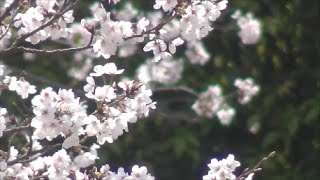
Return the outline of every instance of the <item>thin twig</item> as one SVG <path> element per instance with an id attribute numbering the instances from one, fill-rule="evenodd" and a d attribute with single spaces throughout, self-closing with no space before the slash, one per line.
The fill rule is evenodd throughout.
<path id="1" fill-rule="evenodd" d="M 264 162 L 273 157 L 275 157 L 273 156 L 277 153 L 274 151 L 272 152 L 266 157 L 265 157 L 252 168 L 250 170 L 247 168 L 235 179 L 238 180 L 242 180 L 248 176 L 252 173 L 256 172 L 261 170 L 261 168 L 260 168 L 263 162 Z"/>
<path id="2" fill-rule="evenodd" d="M 91 48 L 92 48 L 92 44 L 91 46 L 94 36 L 94 34 L 92 34 L 89 41 L 87 45 L 80 47 L 67 48 L 63 49 L 49 50 L 41 49 L 37 49 L 22 47 L 17 47 L 15 51 L 15 52 L 20 51 L 31 53 L 38 54 L 43 54 L 48 55 L 59 54 L 70 53 L 78 51 L 85 50 Z"/>
<path id="3" fill-rule="evenodd" d="M 44 148 L 41 149 L 36 151 L 32 151 L 31 153 L 28 152 L 22 155 L 14 160 L 7 162 L 7 165 L 10 166 L 17 163 L 26 163 L 32 161 L 37 158 L 44 155 L 44 154 L 53 149 L 59 147 L 63 146 L 62 145 L 61 143 L 53 145 L 52 145 L 48 147 Z M 41 153 L 41 155 L 37 157 L 33 157 L 33 158 L 22 161 L 23 159 L 28 158 L 33 155 L 38 154 L 36 153 Z"/>
<path id="4" fill-rule="evenodd" d="M 28 33 L 22 35 L 15 40 L 11 46 L 11 47 L 1 52 L 0 53 L 0 54 L 4 54 L 13 53 L 10 51 L 16 52 L 18 48 L 22 48 L 17 46 L 22 42 L 22 41 L 31 36 L 35 34 L 41 30 L 49 26 L 56 20 L 62 16 L 67 12 L 73 8 L 80 0 L 75 0 L 71 5 L 60 11 L 52 17 L 46 22 L 45 23 L 34 30 Z"/>
<path id="5" fill-rule="evenodd" d="M 3 133 L 5 136 L 7 134 L 19 132 L 28 130 L 30 127 L 31 126 L 20 126 L 18 127 L 17 127 L 9 129 L 4 130 Z"/>
<path id="6" fill-rule="evenodd" d="M 174 10 L 172 11 L 170 11 L 166 17 L 162 20 L 162 22 L 148 30 L 144 31 L 140 34 L 138 34 L 128 37 L 124 38 L 125 41 L 130 39 L 138 37 L 142 37 L 147 34 L 155 33 L 161 29 L 168 23 L 177 16 L 177 15 Z"/>

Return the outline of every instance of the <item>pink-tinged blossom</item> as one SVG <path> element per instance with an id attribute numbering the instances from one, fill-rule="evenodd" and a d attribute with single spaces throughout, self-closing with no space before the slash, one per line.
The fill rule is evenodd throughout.
<path id="1" fill-rule="evenodd" d="M 176 47 L 181 45 L 185 42 L 179 37 L 173 40 L 173 41 L 169 43 L 169 49 L 170 53 L 175 54 L 176 51 Z"/>
<path id="2" fill-rule="evenodd" d="M 203 65 L 209 61 L 210 55 L 206 50 L 202 42 L 200 41 L 194 40 L 196 41 L 191 41 L 187 43 L 187 49 L 185 52 L 185 54 L 187 58 L 191 63 L 192 64 L 198 64 Z"/>
<path id="3" fill-rule="evenodd" d="M 217 113 L 217 116 L 219 120 L 222 125 L 230 125 L 231 121 L 235 114 L 235 112 L 234 108 L 232 108 L 226 105 L 224 105 L 224 107 L 220 109 Z"/>
<path id="4" fill-rule="evenodd" d="M 49 12 L 55 12 L 53 9 L 54 5 L 58 3 L 57 2 L 56 0 L 49 0 L 51 1 L 45 0 L 37 0 L 36 2 L 37 6 L 38 6 Z"/>
<path id="5" fill-rule="evenodd" d="M 97 86 L 94 91 L 94 99 L 100 103 L 102 108 L 103 109 L 99 111 L 107 116 L 100 116 L 90 115 L 86 117 L 83 121 L 86 125 L 84 132 L 89 136 L 96 136 L 97 142 L 101 145 L 106 142 L 111 143 L 121 135 L 122 135 L 124 131 L 129 132 L 128 125 L 130 123 L 135 123 L 138 117 L 145 117 L 149 115 L 149 110 L 155 108 L 155 102 L 152 101 L 150 97 L 152 94 L 151 90 L 146 89 L 145 85 L 141 84 L 137 81 L 128 81 L 126 82 L 119 82 L 118 85 L 124 91 L 119 91 L 125 93 L 118 96 L 114 91 L 112 87 L 108 85 L 104 85 L 103 87 Z M 90 93 L 90 88 L 94 87 L 88 84 L 87 83 L 86 88 Z M 108 93 L 108 89 L 112 89 L 112 99 Z"/>
<path id="6" fill-rule="evenodd" d="M 75 157 L 73 161 L 75 165 L 76 166 L 80 168 L 84 168 L 89 166 L 93 164 L 94 164 L 96 159 L 99 159 L 97 152 L 97 148 L 98 150 L 100 147 L 99 145 L 95 144 L 94 144 L 90 147 L 90 151 L 86 152 L 81 151 L 79 155 Z"/>
<path id="7" fill-rule="evenodd" d="M 193 104 L 192 108 L 198 115 L 207 117 L 212 118 L 214 115 L 220 108 L 221 107 L 224 100 L 222 93 L 222 91 L 220 87 L 216 85 L 217 86 L 209 86 L 207 90 L 206 91 L 201 93 L 198 100 Z"/>
<path id="8" fill-rule="evenodd" d="M 232 17 L 237 20 L 237 25 L 239 26 L 240 30 L 238 34 L 243 44 L 249 45 L 251 44 L 255 44 L 259 41 L 261 34 L 261 22 L 254 18 L 254 17 L 251 13 L 247 13 L 247 14 L 242 16 L 240 11 L 236 11 L 233 15 Z"/>
<path id="9" fill-rule="evenodd" d="M 240 166 L 240 162 L 239 162 L 235 160 L 233 155 L 230 154 L 226 159 L 223 159 L 219 161 L 216 159 L 215 158 L 210 161 L 212 162 L 208 164 L 208 166 L 210 169 L 207 175 L 203 176 L 203 180 L 213 180 L 211 179 L 220 180 L 232 180 L 236 179 L 236 177 L 233 173 L 236 168 Z"/>
<path id="10" fill-rule="evenodd" d="M 112 21 L 110 18 L 110 13 L 105 13 L 104 9 L 100 8 L 97 11 L 95 19 L 100 22 L 101 27 L 99 35 L 96 37 L 96 41 L 93 44 L 93 50 L 96 54 L 98 56 L 102 56 L 106 59 L 108 59 L 113 55 L 115 55 L 118 46 L 124 43 L 124 38 L 129 37 L 133 35 L 132 24 L 131 22 L 123 21 Z"/>
<path id="11" fill-rule="evenodd" d="M 86 59 L 84 63 L 79 66 L 81 67 L 73 67 L 69 70 L 68 75 L 76 79 L 77 80 L 81 81 L 85 79 L 89 73 L 89 72 L 92 68 L 93 67 L 92 62 L 92 60 L 90 59 Z"/>
<path id="12" fill-rule="evenodd" d="M 128 2 L 126 2 L 124 6 L 123 7 L 123 8 L 115 10 L 113 10 L 113 14 L 114 14 L 117 20 L 127 21 L 131 21 L 138 16 L 139 12 L 137 8 L 132 5 L 132 3 Z"/>
<path id="13" fill-rule="evenodd" d="M 150 174 L 145 166 L 139 167 L 138 165 L 134 165 L 132 168 L 132 172 L 130 173 L 124 172 L 126 171 L 122 168 L 118 168 L 117 172 L 110 171 L 110 167 L 107 163 L 106 165 L 104 165 L 98 170 L 100 171 L 94 172 L 101 174 L 105 179 L 116 180 L 120 179 L 127 180 L 154 180 L 155 178 Z"/>
<path id="14" fill-rule="evenodd" d="M 239 99 L 239 103 L 244 104 L 248 103 L 251 100 L 252 96 L 256 95 L 259 91 L 260 90 L 259 86 L 254 83 L 253 79 L 250 78 L 242 79 L 239 78 L 235 80 L 234 84 L 238 89 L 239 87 L 239 95 L 240 95 Z"/>
<path id="15" fill-rule="evenodd" d="M 24 80 L 17 80 L 17 78 L 13 76 L 11 77 L 8 78 L 10 79 L 6 79 L 9 81 L 9 85 L 8 88 L 10 91 L 14 91 L 23 99 L 24 99 L 28 98 L 29 94 L 33 94 L 36 93 L 36 87 L 34 85 L 30 85 L 30 83 Z"/>
<path id="16" fill-rule="evenodd" d="M 105 85 L 101 87 L 96 87 L 94 95 L 95 99 L 95 100 L 99 101 L 103 102 L 101 101 L 110 102 L 113 98 L 114 100 L 117 96 L 114 91 L 114 88 L 108 85 Z"/>
<path id="17" fill-rule="evenodd" d="M 226 5 L 228 1 L 224 0 L 218 3 L 209 1 L 197 2 L 192 3 L 186 8 L 182 17 L 180 20 L 181 28 L 181 33 L 183 38 L 188 41 L 194 40 L 198 40 L 208 35 L 209 32 L 213 30 L 213 27 L 211 27 L 210 21 L 214 21 L 221 15 L 220 11 L 226 8 Z"/>
<path id="18" fill-rule="evenodd" d="M 51 157 L 49 162 L 47 162 L 48 166 L 48 171 L 47 169 L 48 174 L 48 178 L 51 180 L 56 179 L 67 179 L 70 173 L 71 162 L 72 162 L 70 157 L 67 153 L 65 149 L 61 149 L 61 150 L 57 152 Z"/>
<path id="19" fill-rule="evenodd" d="M 87 83 L 84 87 L 84 91 L 87 92 L 86 96 L 90 98 L 94 97 L 93 96 L 93 94 L 95 87 L 96 87 L 94 78 L 90 76 L 89 76 L 87 77 L 86 78 Z"/>
<path id="20" fill-rule="evenodd" d="M 31 122 L 31 126 L 35 128 L 33 136 L 37 139 L 43 139 L 45 138 L 50 141 L 54 138 L 60 135 L 66 138 L 63 144 L 63 148 L 68 148 L 79 144 L 78 135 L 82 134 L 83 128 L 81 127 L 85 124 L 84 119 L 87 116 L 85 108 L 80 104 L 79 99 L 74 97 L 74 93 L 70 90 L 60 89 L 58 93 L 54 92 L 51 87 L 46 89 L 42 90 L 40 94 L 34 97 L 31 102 L 34 107 L 33 111 L 35 115 Z"/>
<path id="21" fill-rule="evenodd" d="M 14 25 L 15 27 L 19 28 L 18 35 L 23 35 L 32 32 L 41 26 L 45 23 L 56 13 L 55 6 L 57 2 L 56 0 L 50 1 L 41 0 L 37 0 L 36 7 L 30 7 L 27 11 L 23 13 L 19 13 L 15 16 L 15 20 Z M 38 31 L 32 35 L 26 38 L 26 42 L 27 41 L 33 44 L 36 44 L 50 37 L 53 41 L 60 38 L 66 38 L 72 30 L 66 25 L 72 23 L 74 19 L 72 13 L 73 13 L 72 9 L 64 14 L 50 25 Z"/>
<path id="22" fill-rule="evenodd" d="M 178 3 L 178 1 L 176 0 L 156 0 L 155 2 L 156 4 L 152 7 L 155 9 L 159 9 L 161 8 L 166 12 L 176 7 Z"/>
<path id="23" fill-rule="evenodd" d="M 139 68 L 137 72 L 139 79 L 140 79 L 144 82 L 158 82 L 166 85 L 170 85 L 174 84 L 181 79 L 182 74 L 183 70 L 183 61 L 182 59 L 178 60 L 173 60 L 175 59 L 169 60 L 163 60 L 158 62 L 154 62 L 154 61 L 150 59 L 151 60 L 147 60 L 145 64 L 142 64 Z"/>
<path id="24" fill-rule="evenodd" d="M 138 179 L 136 180 L 141 179 L 150 180 L 154 180 L 155 178 L 149 174 L 147 168 L 144 166 L 140 167 L 137 165 L 135 165 L 132 167 L 131 178 L 126 178 L 129 179 Z"/>
<path id="25" fill-rule="evenodd" d="M 99 65 L 95 66 L 93 70 L 96 72 L 94 73 L 90 73 L 90 76 L 101 76 L 105 74 L 108 75 L 118 75 L 123 73 L 124 69 L 120 69 L 119 71 L 114 63 L 108 63 L 104 65 L 105 66 Z"/>

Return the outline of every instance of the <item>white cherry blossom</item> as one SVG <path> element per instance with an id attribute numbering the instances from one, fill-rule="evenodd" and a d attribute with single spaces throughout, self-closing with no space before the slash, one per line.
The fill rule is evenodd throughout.
<path id="1" fill-rule="evenodd" d="M 155 3 L 157 3 L 153 6 L 155 10 L 156 9 L 160 9 L 162 6 L 162 9 L 166 12 L 174 8 L 175 8 L 178 3 L 178 1 L 176 0 L 156 0 Z"/>

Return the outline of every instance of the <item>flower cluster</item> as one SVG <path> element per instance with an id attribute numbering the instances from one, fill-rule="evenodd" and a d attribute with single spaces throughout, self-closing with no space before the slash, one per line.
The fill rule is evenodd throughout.
<path id="1" fill-rule="evenodd" d="M 54 92 L 52 88 L 48 87 L 50 88 L 43 89 L 40 94 L 35 96 L 32 100 L 32 104 L 34 107 L 33 112 L 35 115 L 31 122 L 31 126 L 35 128 L 34 135 L 37 139 L 43 139 L 45 138 L 50 141 L 54 138 L 60 135 L 66 138 L 63 143 L 63 148 L 68 148 L 79 144 L 79 139 L 78 135 L 81 135 L 82 131 L 82 127 L 84 124 L 84 119 L 87 115 L 84 106 L 80 104 L 80 99 L 75 97 L 74 93 L 70 90 L 60 89 L 58 93 Z"/>
<path id="2" fill-rule="evenodd" d="M 139 78 L 140 79 L 145 82 L 158 82 L 167 85 L 171 85 L 177 82 L 181 78 L 183 69 L 183 62 L 181 59 L 177 61 L 173 60 L 163 60 L 159 62 L 155 62 L 152 60 L 147 60 L 145 64 L 142 64 L 139 68 L 137 73 Z"/>
<path id="3" fill-rule="evenodd" d="M 240 11 L 239 10 L 235 12 L 232 17 L 233 18 L 237 20 L 237 25 L 239 26 L 240 30 L 238 34 L 243 44 L 248 44 L 248 45 L 252 44 L 256 44 L 259 40 L 261 35 L 261 28 L 260 21 L 259 21 L 253 17 L 254 16 L 250 13 L 245 14 L 247 15 L 242 16 Z"/>
<path id="4" fill-rule="evenodd" d="M 222 93 L 222 91 L 220 87 L 216 85 L 217 86 L 209 86 L 207 90 L 206 91 L 201 93 L 198 100 L 193 104 L 192 108 L 197 114 L 201 116 L 205 116 L 209 118 L 213 118 L 214 115 L 217 115 L 218 118 L 223 125 L 228 125 L 230 124 L 232 119 L 235 114 L 235 110 L 228 105 L 226 104 L 225 99 Z"/>
<path id="5" fill-rule="evenodd" d="M 218 86 L 209 86 L 207 90 L 201 93 L 198 100 L 193 104 L 192 108 L 197 114 L 201 116 L 205 116 L 212 119 L 215 114 L 223 125 L 230 125 L 231 121 L 235 114 L 235 110 L 226 103 L 227 98 L 223 96 L 221 88 Z M 243 80 L 239 78 L 235 80 L 234 84 L 238 89 L 236 95 L 240 95 L 238 100 L 240 104 L 246 104 L 251 100 L 252 96 L 256 95 L 259 91 L 259 86 L 255 85 L 252 79 L 248 78 Z"/>
<path id="6" fill-rule="evenodd" d="M 85 180 L 96 179 L 113 179 L 136 180 L 154 180 L 154 177 L 149 174 L 147 168 L 143 166 L 134 165 L 130 174 L 125 172 L 123 168 L 119 168 L 117 172 L 112 172 L 107 164 L 102 166 L 99 170 L 90 171 L 82 172 L 80 168 L 85 167 L 94 163 L 94 161 L 97 157 L 96 152 L 97 145 L 94 145 L 91 149 L 91 151 L 83 153 L 75 157 L 69 155 L 65 149 L 62 149 L 58 151 L 51 156 L 38 157 L 33 161 L 27 164 L 18 163 L 13 165 L 9 165 L 4 161 L 0 161 L 0 179 L 8 178 L 21 179 L 36 179 L 39 177 L 46 177 L 50 180 L 61 179 L 81 179 Z M 17 157 L 18 151 L 13 147 L 11 147 L 9 152 L 10 160 L 15 160 Z"/>
<path id="7" fill-rule="evenodd" d="M 213 180 L 211 179 L 220 180 L 232 180 L 236 179 L 236 176 L 232 173 L 234 172 L 236 168 L 240 166 L 240 162 L 239 162 L 235 160 L 233 155 L 231 154 L 229 154 L 227 158 L 219 161 L 216 159 L 215 158 L 210 161 L 212 162 L 208 164 L 208 166 L 210 169 L 207 175 L 203 176 L 203 180 Z"/>
<path id="8" fill-rule="evenodd" d="M 250 78 L 242 79 L 239 78 L 235 80 L 234 84 L 238 89 L 239 87 L 239 92 L 240 96 L 239 99 L 239 103 L 244 104 L 248 103 L 251 100 L 252 96 L 256 95 L 259 91 L 260 90 L 259 86 L 254 83 L 253 79 Z"/>
<path id="9" fill-rule="evenodd" d="M 228 1 L 227 0 L 223 0 L 217 3 L 214 1 L 194 1 L 186 8 L 185 9 L 182 15 L 182 17 L 180 21 L 181 25 L 181 31 L 182 37 L 188 41 L 193 40 L 198 40 L 208 35 L 209 32 L 214 29 L 210 26 L 210 22 L 214 21 L 219 17 L 221 13 L 220 11 L 225 9 Z"/>
<path id="10" fill-rule="evenodd" d="M 57 21 L 51 24 L 38 31 L 36 30 L 44 25 L 54 17 L 58 14 L 57 8 L 58 4 L 56 0 L 52 0 L 48 1 L 44 0 L 36 0 L 36 7 L 29 7 L 25 13 L 18 13 L 15 19 L 15 24 L 14 22 L 15 27 L 19 28 L 18 33 L 20 35 L 24 35 L 29 33 L 33 34 L 25 39 L 32 44 L 36 44 L 50 37 L 52 40 L 56 40 L 60 38 L 67 38 L 69 33 L 71 32 L 71 29 L 67 28 L 67 24 L 73 23 L 74 19 L 72 13 L 74 12 L 71 10 L 65 13 L 59 18 L 57 18 Z"/>
<path id="11" fill-rule="evenodd" d="M 135 35 L 139 35 L 143 33 L 146 29 L 150 22 L 144 18 L 141 18 L 133 28 L 133 24 L 129 21 L 125 21 L 121 20 L 119 21 L 115 21 L 110 18 L 110 12 L 106 12 L 102 7 L 95 7 L 91 10 L 94 11 L 94 17 L 92 20 L 88 19 L 87 20 L 83 19 L 81 23 L 86 29 L 90 29 L 87 27 L 95 27 L 99 26 L 98 34 L 95 39 L 93 45 L 93 50 L 96 56 L 102 56 L 106 59 L 109 59 L 113 55 L 115 55 L 117 48 L 120 46 L 126 45 L 127 43 L 134 44 L 138 42 L 142 42 L 144 38 L 143 37 L 137 38 L 132 38 L 130 42 L 126 42 L 125 39 L 129 38 Z"/>
<path id="12" fill-rule="evenodd" d="M 22 99 L 24 99 L 28 98 L 29 94 L 35 94 L 36 92 L 36 87 L 34 85 L 30 85 L 30 83 L 26 81 L 22 78 L 18 80 L 17 77 L 13 76 L 6 76 L 4 80 L 3 79 L 3 83 L 8 85 L 8 89 L 11 91 L 15 91 Z"/>
<path id="13" fill-rule="evenodd" d="M 98 178 L 107 179 L 114 180 L 112 179 L 134 180 L 154 180 L 155 178 L 151 175 L 150 174 L 145 166 L 140 167 L 137 165 L 135 165 L 133 166 L 130 174 L 125 172 L 123 168 L 118 168 L 117 172 L 114 172 L 110 171 L 110 166 L 108 165 L 103 165 L 99 170 L 94 173 L 97 174 Z"/>
<path id="14" fill-rule="evenodd" d="M 166 12 L 173 9 L 174 8 L 178 5 L 178 1 L 176 0 L 155 0 L 155 4 L 156 3 L 153 7 L 155 8 L 153 9 L 159 9 L 161 8 Z"/>
<path id="15" fill-rule="evenodd" d="M 96 136 L 99 144 L 103 144 L 106 141 L 110 143 L 119 136 L 123 134 L 123 130 L 128 131 L 128 123 L 135 123 L 138 117 L 145 117 L 149 115 L 149 110 L 155 108 L 155 103 L 149 98 L 152 94 L 151 90 L 148 89 L 138 80 L 119 82 L 118 84 L 112 83 L 109 85 L 100 86 L 96 84 L 96 80 L 92 77 L 104 79 L 105 82 L 108 77 L 111 81 L 115 76 L 121 74 L 124 70 L 118 70 L 114 63 L 108 63 L 103 66 L 98 65 L 93 68 L 95 72 L 90 74 L 87 78 L 87 84 L 83 87 L 86 92 L 86 96 L 90 99 L 93 99 L 97 105 L 97 110 L 91 115 L 86 118 L 87 128 L 86 126 L 85 132 L 90 136 Z"/>
<path id="16" fill-rule="evenodd" d="M 196 41 L 191 41 L 187 43 L 187 49 L 185 53 L 185 54 L 187 58 L 191 63 L 192 64 L 198 64 L 203 65 L 207 62 L 209 61 L 210 54 L 209 56 L 209 54 L 204 47 L 203 43 L 200 41 L 194 40 Z"/>

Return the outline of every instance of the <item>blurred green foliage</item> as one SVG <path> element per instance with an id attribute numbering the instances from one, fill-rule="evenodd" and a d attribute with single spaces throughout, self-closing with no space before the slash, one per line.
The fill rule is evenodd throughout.
<path id="1" fill-rule="evenodd" d="M 254 166 L 263 157 L 273 151 L 277 152 L 276 156 L 263 165 L 263 171 L 256 175 L 256 179 L 269 180 L 316 179 L 320 178 L 320 165 L 317 165 L 320 160 L 320 30 L 319 0 L 261 0 L 257 1 L 245 0 L 232 0 L 228 6 L 227 13 L 215 23 L 216 28 L 204 41 L 208 51 L 212 56 L 211 60 L 203 67 L 186 63 L 183 79 L 178 83 L 200 91 L 204 90 L 210 84 L 219 84 L 224 87 L 225 93 L 231 92 L 233 80 L 238 77 L 253 77 L 261 88 L 261 92 L 248 105 L 240 106 L 235 103 L 231 102 L 237 111 L 236 117 L 229 127 L 224 127 L 215 119 L 206 119 L 196 118 L 189 105 L 191 104 L 187 96 L 181 95 L 180 99 L 186 100 L 186 104 L 171 104 L 171 108 L 167 108 L 172 100 L 168 98 L 171 92 L 164 93 L 157 99 L 162 107 L 148 119 L 141 120 L 130 127 L 130 132 L 122 136 L 114 144 L 106 144 L 100 149 L 101 157 L 98 164 L 109 163 L 113 169 L 120 166 L 128 168 L 137 163 L 147 166 L 155 177 L 162 180 L 181 179 L 187 180 L 199 179 L 209 171 L 207 165 L 211 158 L 223 159 L 230 153 L 234 154 L 237 159 L 242 162 L 242 168 Z M 5 62 L 32 73 L 63 84 L 70 83 L 71 80 L 65 77 L 67 67 L 71 64 L 71 56 L 38 57 L 35 62 L 21 62 L 21 56 L 17 56 Z M 235 22 L 229 17 L 236 9 L 240 9 L 244 12 L 251 12 L 263 23 L 262 37 L 258 44 L 249 46 L 242 45 L 238 37 Z M 125 68 L 128 76 L 134 74 L 134 68 L 146 58 L 140 54 L 129 59 L 117 59 L 116 63 Z M 78 20 L 85 16 L 88 5 L 85 1 L 76 10 Z M 144 1 L 134 1 L 134 6 L 147 9 L 152 7 L 152 3 L 141 3 Z M 260 123 L 261 129 L 255 134 L 249 133 L 249 127 L 255 123 Z M 241 173 L 242 169 L 238 169 L 237 173 Z"/>

